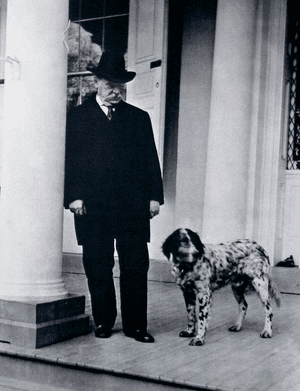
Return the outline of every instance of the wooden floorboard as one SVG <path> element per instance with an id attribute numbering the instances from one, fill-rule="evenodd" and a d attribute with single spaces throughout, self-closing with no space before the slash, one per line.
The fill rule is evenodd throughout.
<path id="1" fill-rule="evenodd" d="M 214 293 L 212 317 L 204 345 L 200 347 L 189 346 L 189 339 L 178 337 L 179 332 L 186 327 L 186 316 L 182 294 L 175 284 L 150 281 L 149 288 L 148 330 L 155 336 L 156 342 L 152 344 L 142 344 L 124 336 L 119 313 L 111 338 L 103 340 L 94 337 L 92 320 L 90 334 L 39 349 L 28 349 L 0 343 L 0 353 L 48 361 L 54 363 L 72 365 L 82 368 L 107 371 L 177 384 L 188 384 L 196 389 L 219 390 L 264 391 L 300 391 L 300 341 L 299 334 L 300 312 L 300 295 L 282 295 L 281 309 L 276 308 L 274 302 L 273 338 L 264 340 L 259 337 L 264 321 L 263 309 L 255 292 L 247 296 L 249 307 L 242 332 L 236 333 L 229 332 L 228 328 L 233 324 L 238 313 L 238 307 L 229 287 Z M 86 295 L 86 311 L 91 317 L 91 307 L 85 275 L 65 273 L 64 277 L 67 288 L 70 293 Z M 119 281 L 116 277 L 115 282 L 119 306 Z"/>

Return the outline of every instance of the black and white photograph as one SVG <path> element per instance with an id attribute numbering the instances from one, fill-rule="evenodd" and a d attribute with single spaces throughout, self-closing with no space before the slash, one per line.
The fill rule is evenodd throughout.
<path id="1" fill-rule="evenodd" d="M 0 391 L 300 391 L 300 54 L 300 13 L 297 0 L 0 0 Z"/>

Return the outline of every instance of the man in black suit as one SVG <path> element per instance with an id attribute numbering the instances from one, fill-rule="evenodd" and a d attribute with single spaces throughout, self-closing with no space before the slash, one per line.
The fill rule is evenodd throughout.
<path id="1" fill-rule="evenodd" d="M 116 53 L 104 52 L 97 67 L 88 69 L 94 74 L 97 94 L 69 112 L 67 122 L 65 180 L 65 195 L 64 206 L 74 213 L 76 234 L 78 243 L 83 249 L 83 263 L 91 296 L 93 316 L 96 328 L 95 335 L 100 338 L 107 338 L 111 336 L 117 313 L 115 289 L 113 278 L 114 256 L 114 240 L 118 254 L 120 270 L 120 286 L 122 322 L 125 335 L 141 342 L 154 342 L 154 338 L 147 332 L 147 274 L 149 266 L 149 259 L 147 243 L 150 239 L 150 219 L 159 213 L 160 207 L 163 202 L 163 189 L 161 175 L 150 118 L 146 112 L 123 101 L 121 96 L 124 85 L 135 77 L 135 72 L 126 71 L 123 56 Z"/>

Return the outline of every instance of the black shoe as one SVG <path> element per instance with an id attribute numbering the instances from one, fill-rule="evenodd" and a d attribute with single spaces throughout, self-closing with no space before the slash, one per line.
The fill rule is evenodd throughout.
<path id="1" fill-rule="evenodd" d="M 98 338 L 109 338 L 112 334 L 112 329 L 107 326 L 103 325 L 99 325 L 96 329 L 95 332 L 95 336 Z"/>
<path id="2" fill-rule="evenodd" d="M 145 343 L 152 343 L 155 341 L 152 335 L 150 335 L 147 331 L 137 330 L 133 330 L 135 331 L 124 332 L 124 334 L 128 337 L 133 338 L 137 341 Z"/>

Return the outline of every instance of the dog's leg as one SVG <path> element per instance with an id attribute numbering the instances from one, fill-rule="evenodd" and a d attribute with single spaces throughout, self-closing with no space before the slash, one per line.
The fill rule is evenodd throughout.
<path id="1" fill-rule="evenodd" d="M 194 346 L 200 346 L 204 344 L 204 339 L 208 326 L 210 316 L 210 312 L 212 300 L 212 294 L 210 289 L 208 287 L 207 289 L 201 288 L 197 295 L 199 313 L 198 316 L 198 326 L 197 333 L 196 337 L 192 339 L 189 345 Z"/>
<path id="2" fill-rule="evenodd" d="M 183 331 L 180 332 L 179 336 L 181 337 L 185 337 L 189 338 L 194 335 L 195 331 L 196 319 L 196 296 L 195 292 L 191 289 L 187 290 L 183 289 L 182 290 L 184 297 L 187 312 L 188 324 L 187 329 Z"/>
<path id="3" fill-rule="evenodd" d="M 232 285 L 232 289 L 234 296 L 237 301 L 239 305 L 239 315 L 237 320 L 234 325 L 233 325 L 229 328 L 229 332 L 230 331 L 236 332 L 241 330 L 244 318 L 245 318 L 248 306 L 244 296 L 246 284 L 247 283 L 244 282 L 240 283 L 233 283 Z"/>
<path id="4" fill-rule="evenodd" d="M 272 336 L 272 319 L 273 317 L 272 308 L 270 304 L 270 300 L 268 288 L 269 286 L 269 281 L 267 277 L 262 278 L 257 278 L 257 277 L 252 280 L 252 283 L 259 296 L 260 299 L 263 305 L 265 314 L 265 321 L 264 328 L 260 335 L 263 338 L 271 338 Z"/>

